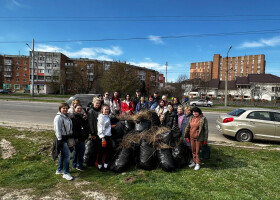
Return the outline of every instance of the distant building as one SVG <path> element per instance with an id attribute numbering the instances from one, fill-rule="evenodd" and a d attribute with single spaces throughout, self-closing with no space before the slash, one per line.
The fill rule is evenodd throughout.
<path id="1" fill-rule="evenodd" d="M 34 94 L 41 94 L 58 93 L 62 94 L 85 93 L 89 92 L 94 93 L 100 93 L 102 90 L 100 82 L 105 71 L 109 70 L 113 66 L 119 62 L 107 61 L 102 61 L 93 59 L 83 58 L 78 59 L 70 58 L 59 52 L 46 52 L 34 51 Z M 22 56 L 8 55 L 0 56 L 0 80 L 1 86 L 5 89 L 13 90 L 32 91 L 32 86 L 31 82 L 32 78 L 32 51 L 29 56 Z M 163 74 L 160 74 L 158 71 L 123 63 L 127 66 L 132 68 L 134 74 L 138 77 L 145 87 L 146 93 L 151 93 L 165 85 Z"/>
<path id="2" fill-rule="evenodd" d="M 270 74 L 249 74 L 248 77 L 238 77 L 234 80 L 228 81 L 228 93 L 232 98 L 239 99 L 262 99 L 270 101 L 276 99 L 280 97 L 280 77 Z M 198 86 L 192 90 L 195 91 L 199 94 L 196 96 L 206 96 L 218 98 L 224 97 L 225 93 L 225 82 L 218 79 L 213 79 L 207 82 L 204 87 Z M 191 92 L 188 93 L 191 94 Z"/>
<path id="3" fill-rule="evenodd" d="M 201 79 L 207 81 L 214 79 L 225 80 L 226 66 L 228 66 L 228 80 L 234 80 L 238 77 L 246 77 L 250 74 L 265 74 L 265 54 L 257 55 L 242 56 L 234 57 L 228 57 L 228 61 L 220 56 L 220 54 L 214 54 L 213 61 L 191 63 L 190 70 L 190 79 Z"/>
<path id="4" fill-rule="evenodd" d="M 0 80 L 2 80 L 2 85 L 3 89 L 14 90 L 18 90 L 29 91 L 30 87 L 29 84 L 29 57 L 27 56 L 6 55 L 2 55 L 0 59 L 0 64 L 2 71 Z"/>

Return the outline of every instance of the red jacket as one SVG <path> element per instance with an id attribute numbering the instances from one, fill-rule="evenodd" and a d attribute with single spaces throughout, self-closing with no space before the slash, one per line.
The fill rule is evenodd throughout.
<path id="1" fill-rule="evenodd" d="M 127 112 L 125 111 L 130 111 L 129 114 L 132 115 L 134 110 L 134 106 L 135 107 L 132 101 L 130 101 L 129 105 L 127 104 L 125 100 L 123 102 L 122 100 L 121 107 L 122 114 L 124 114 Z"/>

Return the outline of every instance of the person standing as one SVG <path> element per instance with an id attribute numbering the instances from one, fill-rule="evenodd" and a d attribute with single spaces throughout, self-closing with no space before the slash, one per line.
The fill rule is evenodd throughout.
<path id="1" fill-rule="evenodd" d="M 76 105 L 80 104 L 81 106 L 81 103 L 79 99 L 74 99 L 71 104 L 70 109 L 69 107 L 68 112 L 70 116 L 75 112 L 75 107 L 74 109 L 75 105 Z M 84 118 L 87 118 L 87 116 L 86 112 L 82 109 L 82 113 Z"/>
<path id="2" fill-rule="evenodd" d="M 119 98 L 118 92 L 114 92 L 114 94 L 112 98 L 111 99 L 110 106 L 111 114 L 115 115 L 119 115 L 121 111 L 121 102 Z"/>
<path id="3" fill-rule="evenodd" d="M 161 99 L 158 94 L 158 91 L 156 91 L 155 90 L 154 95 L 153 97 L 156 102 L 159 103 L 160 98 Z"/>
<path id="4" fill-rule="evenodd" d="M 145 101 L 145 97 L 143 96 L 141 96 L 140 101 L 136 106 L 136 107 L 135 111 L 138 112 L 142 111 L 149 110 L 149 107 L 148 102 Z"/>
<path id="5" fill-rule="evenodd" d="M 179 98 L 178 97 L 174 97 L 172 101 L 173 108 L 176 113 L 177 111 L 177 109 L 179 105 L 181 105 L 180 101 L 179 103 Z"/>
<path id="6" fill-rule="evenodd" d="M 73 107 L 75 108 L 75 112 L 70 116 L 72 121 L 73 127 L 73 135 L 76 142 L 75 141 L 75 145 L 72 160 L 72 167 L 80 171 L 82 171 L 84 170 L 83 163 L 83 158 L 85 150 L 85 141 L 88 137 L 89 136 L 87 127 L 87 122 L 85 118 L 83 117 L 82 112 L 83 109 L 81 105 L 79 104 L 77 104 Z"/>
<path id="7" fill-rule="evenodd" d="M 158 103 L 155 99 L 154 101 L 154 97 L 151 95 L 150 94 L 148 103 L 149 107 L 150 110 L 155 110 L 155 109 L 158 105 Z"/>
<path id="8" fill-rule="evenodd" d="M 70 173 L 69 166 L 71 153 L 67 143 L 67 140 L 73 137 L 72 126 L 72 120 L 69 118 L 68 113 L 69 105 L 65 103 L 61 103 L 59 106 L 59 110 L 54 119 L 54 127 L 55 135 L 57 139 L 57 145 L 61 152 L 60 151 L 60 156 L 58 162 L 58 167 L 56 171 L 56 174 L 63 175 L 62 177 L 67 180 L 73 180 L 73 178 Z"/>
<path id="9" fill-rule="evenodd" d="M 103 100 L 104 104 L 109 105 L 110 108 L 110 103 L 109 92 L 106 91 L 104 94 Z"/>
<path id="10" fill-rule="evenodd" d="M 166 105 L 165 107 L 165 102 L 162 98 L 160 101 L 159 99 L 159 104 L 156 108 L 155 111 L 157 114 L 160 120 L 161 125 L 163 122 L 165 113 L 168 111 L 168 107 Z"/>
<path id="11" fill-rule="evenodd" d="M 112 146 L 110 136 L 111 138 L 111 124 L 109 116 L 110 110 L 109 106 L 107 105 L 103 105 L 101 109 L 101 113 L 98 116 L 97 124 L 98 130 L 98 136 L 99 144 L 100 148 L 97 160 L 98 160 L 98 169 L 101 171 L 107 170 L 108 168 L 108 164 L 111 160 L 112 154 Z M 104 162 L 104 166 L 102 166 L 102 159 L 105 153 L 106 156 Z"/>
<path id="12" fill-rule="evenodd" d="M 135 97 L 133 99 L 133 103 L 135 106 L 135 110 L 136 112 L 136 107 L 137 105 L 140 101 L 141 97 L 141 93 L 139 89 L 137 89 L 136 92 Z"/>
<path id="13" fill-rule="evenodd" d="M 193 163 L 191 148 L 191 145 L 190 140 L 188 143 L 185 139 L 184 141 L 184 135 L 185 129 L 188 123 L 189 119 L 192 115 L 191 107 L 190 106 L 186 106 L 188 107 L 185 107 L 184 111 L 184 115 L 183 119 L 181 123 L 181 126 L 180 130 L 182 135 L 183 140 L 183 144 L 187 147 L 186 151 L 187 150 L 186 154 L 188 158 L 189 162 L 189 164 Z"/>
<path id="14" fill-rule="evenodd" d="M 165 106 L 168 106 L 167 96 L 165 95 L 163 95 L 162 98 L 164 101 L 165 102 Z"/>
<path id="15" fill-rule="evenodd" d="M 134 106 L 135 107 L 133 103 L 130 99 L 130 95 L 128 94 L 126 94 L 125 99 L 126 100 L 122 101 L 121 106 L 121 110 L 123 115 L 133 115 L 134 110 Z"/>
<path id="16" fill-rule="evenodd" d="M 165 113 L 163 123 L 164 126 L 171 129 L 174 129 L 178 127 L 178 119 L 177 115 L 174 111 L 173 109 L 173 105 L 170 103 L 168 106 L 168 111 Z"/>
<path id="17" fill-rule="evenodd" d="M 194 170 L 199 170 L 200 166 L 199 151 L 202 145 L 206 145 L 207 144 L 208 136 L 208 122 L 205 116 L 203 116 L 202 112 L 198 107 L 194 107 L 192 110 L 193 116 L 190 117 L 189 120 L 187 127 L 186 127 L 184 136 L 187 142 L 191 142 L 191 146 L 193 158 L 193 163 L 190 164 L 189 167 L 195 167 Z"/>

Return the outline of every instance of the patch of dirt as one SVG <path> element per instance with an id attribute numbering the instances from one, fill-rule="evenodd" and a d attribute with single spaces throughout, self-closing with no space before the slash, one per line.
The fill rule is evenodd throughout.
<path id="1" fill-rule="evenodd" d="M 10 199 L 17 200 L 26 200 L 35 199 L 35 196 L 30 195 L 30 194 L 32 191 L 32 189 L 26 189 L 22 190 L 18 190 L 10 191 L 5 194 L 1 197 L 1 200 L 12 200 Z"/>
<path id="2" fill-rule="evenodd" d="M 81 188 L 82 187 L 90 184 L 90 182 L 86 181 L 82 181 L 80 182 L 76 182 L 74 183 L 76 188 Z"/>
<path id="3" fill-rule="evenodd" d="M 126 177 L 124 180 L 125 183 L 132 183 L 136 181 L 136 178 L 132 177 Z"/>
<path id="4" fill-rule="evenodd" d="M 14 123 L 16 122 L 4 121 L 0 121 L 0 126 L 8 128 L 14 128 L 26 130 L 38 131 L 47 130 L 53 130 L 53 125 L 45 124 L 41 124 L 25 122 L 18 122 Z"/>
<path id="5" fill-rule="evenodd" d="M 92 191 L 82 191 L 82 193 L 86 196 L 85 200 L 86 199 L 102 200 L 117 200 L 117 198 L 112 196 L 108 196 L 100 192 Z"/>
<path id="6" fill-rule="evenodd" d="M 43 200 L 69 200 L 71 199 L 69 195 L 66 194 L 59 190 L 57 191 L 53 194 L 51 195 L 53 196 L 46 196 L 39 199 Z"/>
<path id="7" fill-rule="evenodd" d="M 0 142 L 0 146 L 2 153 L 2 155 L 1 155 L 3 159 L 7 159 L 12 157 L 12 156 L 16 154 L 16 150 L 15 149 L 12 145 L 11 142 L 8 141 L 4 139 L 3 138 Z"/>

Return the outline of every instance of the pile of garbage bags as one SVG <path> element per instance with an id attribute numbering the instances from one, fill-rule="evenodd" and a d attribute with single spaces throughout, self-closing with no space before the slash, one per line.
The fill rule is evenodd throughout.
<path id="1" fill-rule="evenodd" d="M 111 138 L 114 150 L 114 154 L 113 159 L 110 165 L 110 169 L 115 172 L 120 173 L 128 169 L 131 165 L 135 165 L 140 168 L 146 170 L 152 170 L 160 167 L 165 171 L 169 172 L 173 171 L 177 168 L 182 168 L 189 162 L 190 158 L 189 149 L 183 144 L 179 128 L 172 129 L 172 130 L 165 127 L 161 127 L 159 119 L 157 115 L 154 111 L 145 111 L 131 117 L 118 118 L 118 120 L 114 119 L 115 125 L 112 129 L 112 136 Z M 97 155 L 95 140 L 89 139 L 86 144 L 86 148 L 84 158 L 84 162 L 88 165 L 94 165 Z"/>

